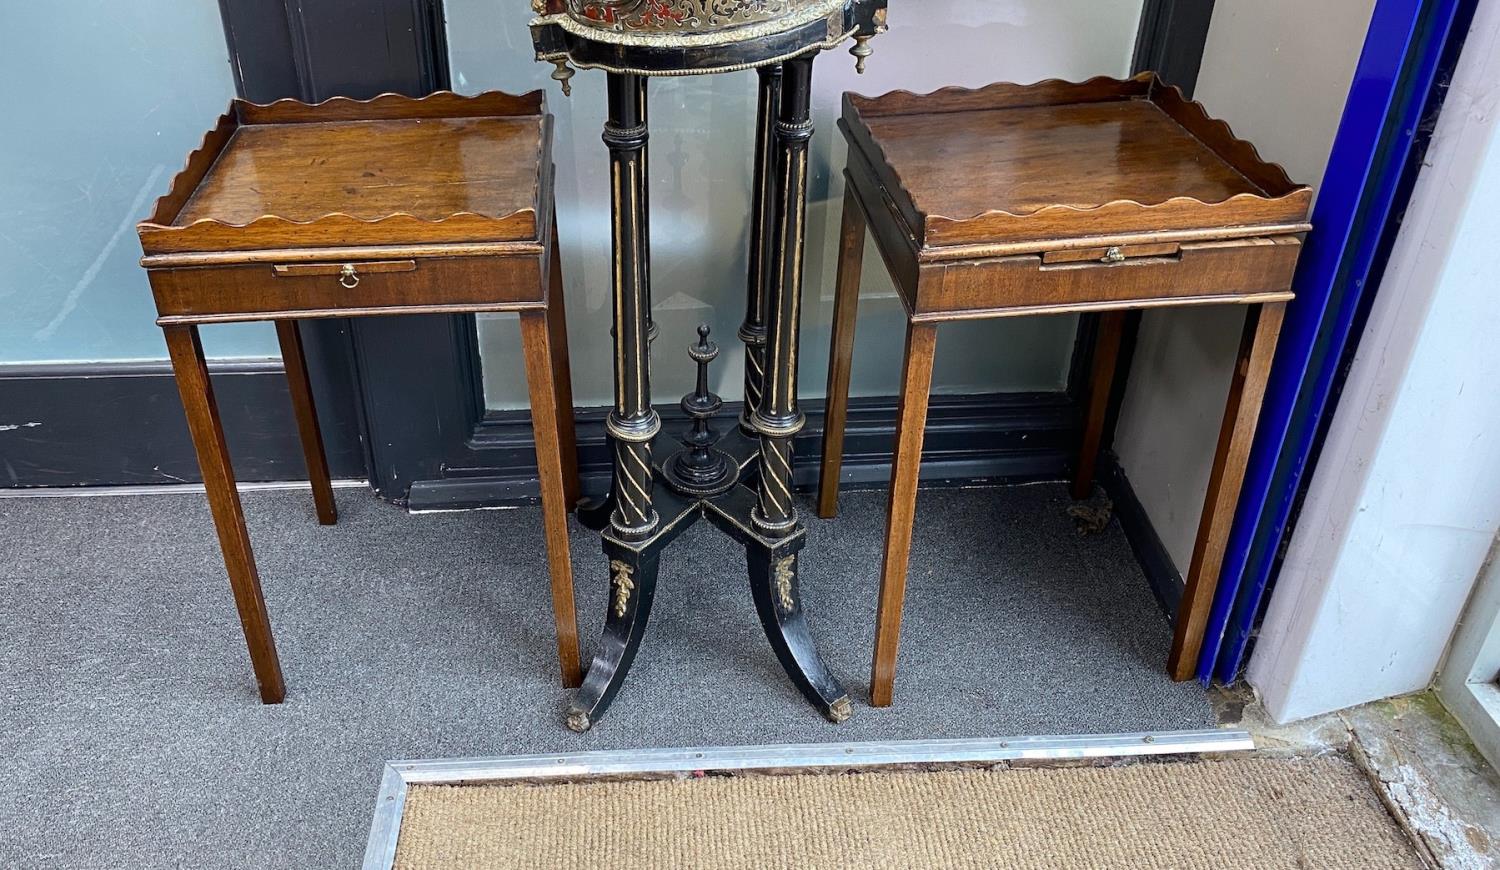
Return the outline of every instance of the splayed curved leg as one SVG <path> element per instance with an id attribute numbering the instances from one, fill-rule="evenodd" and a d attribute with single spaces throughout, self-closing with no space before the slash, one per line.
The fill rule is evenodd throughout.
<path id="1" fill-rule="evenodd" d="M 752 595 L 763 628 L 783 668 L 805 698 L 827 718 L 835 723 L 844 721 L 852 715 L 852 706 L 848 695 L 824 663 L 811 637 L 802 605 L 798 577 L 798 554 L 803 540 L 800 536 L 791 548 L 784 545 L 769 549 L 754 543 L 747 546 Z"/>
<path id="2" fill-rule="evenodd" d="M 610 559 L 610 583 L 606 623 L 598 650 L 581 687 L 570 704 L 567 713 L 567 726 L 579 733 L 589 730 L 607 711 L 627 676 L 645 632 L 656 587 L 659 565 L 656 554 L 639 552 L 607 542 L 606 553 Z"/>

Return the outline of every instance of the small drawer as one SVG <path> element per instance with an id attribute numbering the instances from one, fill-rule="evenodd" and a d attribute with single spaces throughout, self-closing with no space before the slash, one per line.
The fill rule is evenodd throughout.
<path id="1" fill-rule="evenodd" d="M 1209 301 L 1232 301 L 1236 297 L 1286 293 L 1290 288 L 1301 246 L 1297 237 L 1284 237 L 1186 243 L 1170 243 L 1079 249 L 949 264 L 939 279 L 922 282 L 914 312 L 920 315 L 1004 313 L 1006 309 L 1061 311 L 1109 307 L 1140 307 Z"/>
<path id="2" fill-rule="evenodd" d="M 247 320 L 290 314 L 305 316 L 353 316 L 384 313 L 416 313 L 449 309 L 472 310 L 535 307 L 546 302 L 540 257 L 486 257 L 482 256 L 308 263 L 269 263 L 152 269 L 150 278 L 161 318 L 180 321 Z"/>
<path id="3" fill-rule="evenodd" d="M 1179 257 L 1181 250 L 1181 244 L 1175 242 L 1121 246 L 1112 246 L 1050 251 L 1042 255 L 1043 267 L 1062 264 L 1101 264 L 1110 265 L 1144 257 Z"/>
<path id="4" fill-rule="evenodd" d="M 415 259 L 387 261 L 334 263 L 278 264 L 272 266 L 273 272 L 277 277 L 315 277 L 336 276 L 341 286 L 350 290 L 356 289 L 365 276 L 373 274 L 384 274 L 414 272 L 417 268 Z"/>

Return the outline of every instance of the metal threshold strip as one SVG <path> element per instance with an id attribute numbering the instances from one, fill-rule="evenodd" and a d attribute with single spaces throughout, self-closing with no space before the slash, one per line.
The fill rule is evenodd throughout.
<path id="1" fill-rule="evenodd" d="M 643 749 L 476 759 L 392 761 L 385 766 L 363 865 L 366 870 L 388 870 L 394 863 L 406 795 L 410 785 L 479 785 L 521 781 L 584 781 L 592 778 L 649 777 L 706 772 L 879 768 L 918 765 L 967 765 L 1015 761 L 1054 762 L 1169 755 L 1193 755 L 1254 750 L 1254 742 L 1246 730 L 1214 730 L 957 740 L 933 740 L 671 749 Z"/>

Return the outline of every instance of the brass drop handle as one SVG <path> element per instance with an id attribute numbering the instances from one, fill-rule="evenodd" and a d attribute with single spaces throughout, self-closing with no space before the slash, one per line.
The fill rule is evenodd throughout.
<path id="1" fill-rule="evenodd" d="M 360 261 L 357 267 L 355 263 L 305 263 L 275 264 L 272 269 L 277 277 L 336 277 L 341 286 L 347 289 L 353 289 L 360 284 L 362 275 L 411 272 L 417 270 L 416 260 L 402 260 L 400 261 Z"/>

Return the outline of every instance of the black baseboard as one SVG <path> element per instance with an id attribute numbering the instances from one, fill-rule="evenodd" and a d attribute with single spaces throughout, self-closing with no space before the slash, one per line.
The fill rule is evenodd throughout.
<path id="1" fill-rule="evenodd" d="M 1122 528 L 1160 606 L 1167 615 L 1175 618 L 1185 587 L 1185 581 L 1158 535 L 1153 524 L 1136 495 L 1128 478 L 1113 454 L 1106 453 L 1099 465 L 1099 481 L 1112 501 L 1115 516 L 1119 519 Z"/>
<path id="2" fill-rule="evenodd" d="M 924 484 L 979 482 L 995 484 L 1068 479 L 1082 426 L 1077 403 L 1066 393 L 943 396 L 934 399 L 929 414 L 921 476 Z M 507 457 L 503 467 L 446 469 L 450 477 L 414 483 L 407 505 L 413 511 L 461 510 L 535 502 L 537 495 L 537 479 L 528 412 L 491 413 L 474 436 L 486 456 Z M 1174 617 L 1185 589 L 1184 581 L 1115 455 L 1106 452 L 1099 465 L 1099 481 L 1113 503 L 1114 512 L 1160 607 L 1168 617 Z M 896 410 L 893 396 L 852 400 L 847 430 L 843 482 L 847 490 L 888 486 Z M 601 495 L 609 485 L 609 455 L 604 442 L 605 408 L 578 411 L 580 471 L 585 492 Z M 821 453 L 823 402 L 807 402 L 808 426 L 796 441 L 794 477 L 797 487 L 805 491 L 815 488 Z M 660 408 L 665 432 L 677 432 L 688 425 L 679 408 Z M 727 406 L 721 418 L 727 424 L 737 418 L 739 406 Z"/>
<path id="3" fill-rule="evenodd" d="M 50 487 L 161 484 L 201 481 L 201 477 L 170 364 L 163 362 L 0 366 L 0 487 Z M 210 363 L 215 394 L 238 479 L 245 482 L 307 479 L 282 365 L 276 359 Z M 335 477 L 365 477 L 365 469 L 354 421 L 324 412 L 322 419 L 331 470 Z"/>
<path id="4" fill-rule="evenodd" d="M 1064 392 L 935 397 L 932 402 L 925 436 L 923 481 L 981 480 L 1003 483 L 1065 478 L 1071 466 L 1080 436 L 1080 416 L 1076 402 Z M 412 486 L 407 505 L 411 510 L 453 510 L 528 502 L 536 498 L 538 484 L 528 411 L 490 413 L 474 433 L 475 450 L 492 460 L 486 467 L 446 468 L 444 479 L 417 482 Z M 894 396 L 852 400 L 846 434 L 843 483 L 851 488 L 887 485 L 897 410 Z M 577 420 L 581 474 L 585 491 L 601 494 L 609 484 L 609 457 L 604 438 L 605 408 L 579 410 Z M 825 410 L 821 400 L 803 403 L 809 423 L 795 443 L 794 483 L 805 490 L 816 484 Z M 661 407 L 664 432 L 671 436 L 689 425 L 679 408 Z M 733 425 L 741 408 L 727 404 L 719 425 Z"/>

